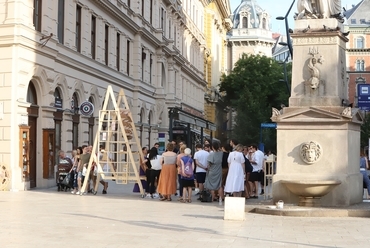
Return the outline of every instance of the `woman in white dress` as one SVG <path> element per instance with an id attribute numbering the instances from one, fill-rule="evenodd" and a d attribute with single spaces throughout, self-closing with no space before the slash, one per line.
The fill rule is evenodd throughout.
<path id="1" fill-rule="evenodd" d="M 240 144 L 236 146 L 234 151 L 229 154 L 228 160 L 228 164 L 229 168 L 224 192 L 231 193 L 236 197 L 241 197 L 242 191 L 244 191 L 244 187 L 245 165 L 245 160 L 242 152 L 243 150 L 243 145 Z"/>

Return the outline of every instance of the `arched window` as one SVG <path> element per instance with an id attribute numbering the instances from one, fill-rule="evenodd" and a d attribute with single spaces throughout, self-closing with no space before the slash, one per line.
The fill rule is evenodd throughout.
<path id="1" fill-rule="evenodd" d="M 32 82 L 33 81 L 30 81 L 29 86 L 27 92 L 27 102 L 32 104 L 33 105 L 37 105 L 37 97 L 36 90 Z"/>
<path id="2" fill-rule="evenodd" d="M 79 107 L 78 97 L 76 92 L 75 92 L 72 97 L 71 104 L 71 110 L 73 113 L 72 120 L 73 124 L 72 133 L 72 149 L 76 149 L 78 147 L 79 143 L 79 124 L 80 120 L 78 112 L 79 111 L 78 107 Z"/>
<path id="3" fill-rule="evenodd" d="M 266 18 L 263 18 L 262 21 L 262 25 L 263 29 L 267 29 L 267 23 Z"/>
<path id="4" fill-rule="evenodd" d="M 357 60 L 356 63 L 356 71 L 364 71 L 365 70 L 364 61 L 365 60 Z"/>
<path id="5" fill-rule="evenodd" d="M 77 95 L 75 92 L 72 97 L 71 104 L 71 111 L 76 114 L 77 112 L 78 114 L 78 108 L 79 104 Z"/>
<path id="6" fill-rule="evenodd" d="M 57 87 L 56 89 L 55 87 L 54 96 L 55 101 L 54 103 L 54 107 L 55 107 L 60 110 L 64 109 L 63 108 L 63 105 L 61 93 L 60 89 Z"/>
<path id="7" fill-rule="evenodd" d="M 248 28 L 248 18 L 247 17 L 243 17 L 242 22 L 242 28 Z"/>
<path id="8" fill-rule="evenodd" d="M 57 110 L 54 114 L 54 119 L 55 139 L 54 154 L 57 154 L 57 151 L 61 150 L 62 146 L 62 131 L 63 111 L 63 103 L 62 98 L 61 91 L 59 87 L 56 87 L 54 93 L 55 103 L 54 107 L 58 109 Z M 59 163 L 59 156 L 54 156 L 55 161 L 55 165 Z M 54 172 L 54 168 L 52 168 L 51 171 Z"/>
<path id="9" fill-rule="evenodd" d="M 359 49 L 363 49 L 364 47 L 364 37 L 357 37 L 356 40 L 356 48 Z"/>

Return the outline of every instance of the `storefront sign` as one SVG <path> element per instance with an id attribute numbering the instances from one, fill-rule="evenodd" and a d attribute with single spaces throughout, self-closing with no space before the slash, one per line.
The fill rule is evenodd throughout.
<path id="1" fill-rule="evenodd" d="M 79 108 L 82 115 L 87 116 L 91 116 L 94 112 L 94 106 L 91 102 L 87 101 L 86 101 L 82 103 Z"/>
<path id="2" fill-rule="evenodd" d="M 362 109 L 360 110 L 365 110 L 369 111 L 370 109 L 370 85 L 368 84 L 359 84 L 357 85 L 358 99 L 358 108 Z"/>
<path id="3" fill-rule="evenodd" d="M 63 100 L 59 98 L 55 98 L 55 100 L 54 107 L 58 109 L 62 109 L 63 108 L 62 104 Z"/>

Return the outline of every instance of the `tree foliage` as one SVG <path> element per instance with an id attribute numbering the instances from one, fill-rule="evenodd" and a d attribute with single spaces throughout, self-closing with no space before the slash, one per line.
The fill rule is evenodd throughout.
<path id="1" fill-rule="evenodd" d="M 274 60 L 265 56 L 255 55 L 248 55 L 244 54 L 240 60 L 236 63 L 232 72 L 228 75 L 223 75 L 221 79 L 220 88 L 220 92 L 225 92 L 224 101 L 231 107 L 235 109 L 237 114 L 236 119 L 236 124 L 233 128 L 232 137 L 236 139 L 243 144 L 258 143 L 260 132 L 260 124 L 264 122 L 270 122 L 271 112 L 271 107 L 280 108 L 281 104 L 287 105 L 289 96 L 286 86 L 284 82 L 279 82 L 279 79 L 284 79 L 284 73 L 283 66 Z M 267 138 L 263 140 L 267 149 L 274 149 L 276 145 L 276 130 L 266 130 L 263 134 Z"/>

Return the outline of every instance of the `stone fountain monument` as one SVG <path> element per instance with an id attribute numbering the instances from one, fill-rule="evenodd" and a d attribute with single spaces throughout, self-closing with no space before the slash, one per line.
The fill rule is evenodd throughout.
<path id="1" fill-rule="evenodd" d="M 343 32 L 343 20 L 340 0 L 299 0 L 298 5 L 298 13 L 295 19 L 295 29 L 292 35 L 294 48 L 291 96 L 289 100 L 289 106 L 281 110 L 273 109 L 271 120 L 277 123 L 277 172 L 273 179 L 273 197 L 274 201 L 282 200 L 286 203 L 297 204 L 301 206 L 347 206 L 361 202 L 363 193 L 362 176 L 359 171 L 360 137 L 360 128 L 362 121 L 361 113 L 348 105 L 348 86 L 346 72 L 346 50 L 347 34 Z"/>

